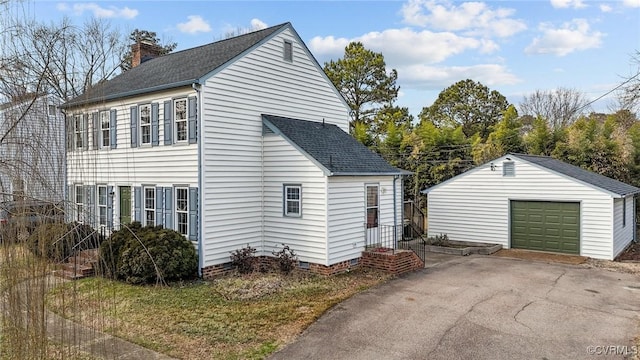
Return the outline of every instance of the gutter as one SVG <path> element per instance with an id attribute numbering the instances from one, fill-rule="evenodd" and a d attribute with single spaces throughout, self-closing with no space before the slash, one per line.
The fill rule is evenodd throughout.
<path id="1" fill-rule="evenodd" d="M 191 85 L 195 89 L 194 85 L 199 85 L 199 79 L 191 79 L 173 83 L 154 86 L 152 87 L 134 90 L 107 96 L 97 97 L 76 101 L 69 102 L 60 106 L 61 109 L 65 109 L 99 102 L 103 102 L 127 97 L 159 91 L 166 90 Z"/>
<path id="2" fill-rule="evenodd" d="M 203 209 L 202 202 L 204 197 L 202 183 L 203 185 L 203 177 L 202 154 L 203 148 L 202 131 L 203 127 L 201 85 L 199 82 L 194 82 L 190 85 L 196 91 L 197 97 L 197 142 L 198 149 L 197 154 L 198 162 L 198 205 L 197 209 L 198 213 L 198 235 L 197 239 L 198 247 L 198 276 L 202 279 L 202 271 L 204 263 L 203 254 L 203 231 L 204 225 L 202 210 Z"/>

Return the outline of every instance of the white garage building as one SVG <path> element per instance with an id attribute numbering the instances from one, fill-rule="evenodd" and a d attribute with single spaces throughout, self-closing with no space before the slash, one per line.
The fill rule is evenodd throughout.
<path id="1" fill-rule="evenodd" d="M 635 240 L 635 202 L 634 195 L 640 193 L 640 189 L 549 157 L 518 154 L 508 154 L 423 191 L 428 195 L 428 236 L 447 234 L 450 240 L 496 243 L 506 248 L 516 248 L 574 254 L 601 259 L 612 259 L 622 252 L 629 243 Z"/>

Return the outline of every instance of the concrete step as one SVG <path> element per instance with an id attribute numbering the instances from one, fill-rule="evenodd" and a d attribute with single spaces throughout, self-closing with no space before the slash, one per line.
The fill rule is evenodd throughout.
<path id="1" fill-rule="evenodd" d="M 71 262 L 67 262 L 67 263 L 62 264 L 62 270 L 85 276 L 90 276 L 94 274 L 94 269 L 92 265 L 84 264 L 79 264 Z"/>

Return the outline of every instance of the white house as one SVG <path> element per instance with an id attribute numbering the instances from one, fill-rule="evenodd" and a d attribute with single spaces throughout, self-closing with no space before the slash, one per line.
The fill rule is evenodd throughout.
<path id="1" fill-rule="evenodd" d="M 134 45 L 134 68 L 98 86 L 90 92 L 64 105 L 67 116 L 68 141 L 67 180 L 69 200 L 74 203 L 78 220 L 109 228 L 138 220 L 144 225 L 160 225 L 177 230 L 193 241 L 198 251 L 201 271 L 205 277 L 214 275 L 229 266 L 231 252 L 249 245 L 258 249 L 258 255 L 267 255 L 286 244 L 296 251 L 303 266 L 319 272 L 331 273 L 356 264 L 365 245 L 365 226 L 400 225 L 402 220 L 401 170 L 396 169 L 348 135 L 349 108 L 291 25 L 285 24 L 136 63 L 152 50 L 141 44 Z"/>
<path id="2" fill-rule="evenodd" d="M 58 108 L 60 101 L 52 95 L 29 93 L 25 93 L 14 96 L 8 101 L 0 105 L 0 201 L 8 201 L 22 199 L 35 199 L 57 203 L 63 201 L 65 164 L 64 125 L 63 115 Z"/>
<path id="3" fill-rule="evenodd" d="M 518 248 L 574 254 L 602 259 L 614 259 L 635 237 L 635 202 L 634 195 L 640 193 L 640 189 L 549 157 L 517 154 L 509 154 L 466 172 L 424 191 L 428 196 L 428 235 L 447 234 L 451 240 L 496 243 L 506 248 Z"/>

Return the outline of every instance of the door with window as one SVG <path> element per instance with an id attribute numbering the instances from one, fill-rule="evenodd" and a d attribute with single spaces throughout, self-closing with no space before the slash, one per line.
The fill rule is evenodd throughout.
<path id="1" fill-rule="evenodd" d="M 131 187 L 125 186 L 119 186 L 119 208 L 120 212 L 119 219 L 120 225 L 125 224 L 131 223 L 131 210 L 132 206 L 131 199 Z"/>
<path id="2" fill-rule="evenodd" d="M 365 198 L 366 218 L 367 245 L 371 245 L 376 244 L 379 240 L 379 184 L 366 184 Z"/>

